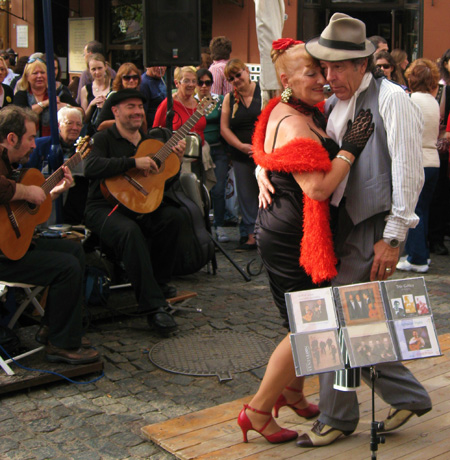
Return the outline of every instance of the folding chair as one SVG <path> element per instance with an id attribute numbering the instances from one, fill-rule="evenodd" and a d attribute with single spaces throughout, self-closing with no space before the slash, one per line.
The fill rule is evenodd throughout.
<path id="1" fill-rule="evenodd" d="M 19 288 L 23 289 L 26 295 L 10 320 L 7 327 L 12 329 L 19 318 L 26 308 L 30 303 L 34 306 L 40 315 L 44 317 L 44 310 L 36 297 L 40 293 L 46 288 L 43 286 L 37 286 L 28 284 L 5 281 L 0 281 L 0 286 L 6 286 L 10 288 Z M 4 360 L 0 355 L 0 365 L 8 375 L 14 375 L 14 371 L 9 366 L 13 359 Z M 20 355 L 13 357 L 15 361 L 40 351 L 44 348 L 44 346 L 40 346 Z M 2 296 L 6 295 L 7 290 L 3 288 L 1 297 Z"/>

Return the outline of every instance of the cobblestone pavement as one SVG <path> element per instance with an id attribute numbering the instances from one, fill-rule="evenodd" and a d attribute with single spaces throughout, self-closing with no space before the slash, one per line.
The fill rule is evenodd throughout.
<path id="1" fill-rule="evenodd" d="M 134 318 L 128 319 L 122 316 L 113 321 L 97 321 L 90 328 L 88 336 L 101 352 L 105 365 L 105 376 L 97 382 L 83 385 L 60 382 L 4 395 L 0 400 L 0 459 L 74 459 L 78 460 L 115 459 L 174 459 L 170 454 L 143 438 L 140 431 L 142 427 L 236 399 L 254 393 L 265 368 L 234 374 L 232 380 L 220 383 L 216 377 L 194 377 L 166 372 L 154 366 L 147 357 L 149 349 L 163 339 L 150 330 L 145 321 Z M 257 333 L 278 344 L 285 333 L 270 294 L 264 273 L 253 277 L 248 284 L 222 255 L 218 254 L 219 269 L 214 277 L 204 269 L 196 274 L 173 280 L 179 290 L 194 290 L 199 296 L 189 302 L 194 310 L 176 312 L 176 318 L 181 332 L 223 330 Z M 429 272 L 424 275 L 430 295 L 436 325 L 439 334 L 449 332 L 450 256 L 434 256 Z M 256 253 L 236 253 L 231 250 L 237 245 L 237 236 L 225 246 L 243 269 Z M 396 279 L 414 276 L 404 272 L 395 274 Z M 201 308 L 201 312 L 195 311 L 195 307 Z"/>

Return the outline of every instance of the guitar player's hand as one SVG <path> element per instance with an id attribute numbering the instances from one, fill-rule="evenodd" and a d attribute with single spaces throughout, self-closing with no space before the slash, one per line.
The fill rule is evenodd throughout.
<path id="1" fill-rule="evenodd" d="M 16 191 L 13 197 L 13 201 L 16 200 L 24 200 L 28 202 L 33 204 L 40 205 L 45 201 L 46 195 L 43 189 L 39 186 L 32 185 L 28 185 L 16 184 Z"/>
<path id="2" fill-rule="evenodd" d="M 157 173 L 159 170 L 157 165 L 155 161 L 149 157 L 145 156 L 146 157 L 135 158 L 136 168 L 143 171 L 146 176 L 151 173 Z"/>
<path id="3" fill-rule="evenodd" d="M 185 154 L 186 145 L 186 141 L 187 140 L 183 139 L 178 142 L 178 143 L 173 149 L 173 153 L 174 153 L 178 156 L 180 163 L 183 161 L 184 154 Z"/>
<path id="4" fill-rule="evenodd" d="M 50 193 L 52 200 L 56 199 L 60 194 L 67 190 L 72 186 L 74 182 L 73 177 L 70 170 L 67 166 L 62 166 L 62 170 L 64 171 L 64 176 L 62 180 L 50 191 Z"/>

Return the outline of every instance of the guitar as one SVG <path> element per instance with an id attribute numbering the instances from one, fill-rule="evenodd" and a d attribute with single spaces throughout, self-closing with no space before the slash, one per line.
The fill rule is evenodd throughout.
<path id="1" fill-rule="evenodd" d="M 159 173 L 152 173 L 146 176 L 142 170 L 133 168 L 124 173 L 103 180 L 100 186 L 104 197 L 113 204 L 120 204 L 132 211 L 141 214 L 149 213 L 157 209 L 162 202 L 166 180 L 177 174 L 180 168 L 180 162 L 176 154 L 171 152 L 178 142 L 185 137 L 202 116 L 211 112 L 217 103 L 211 97 L 207 96 L 200 101 L 195 112 L 174 134 L 165 144 L 154 139 L 148 139 L 141 142 L 136 153 L 132 158 L 137 158 L 149 156 L 159 165 Z"/>
<path id="2" fill-rule="evenodd" d="M 45 201 L 40 205 L 36 205 L 23 200 L 13 201 L 5 205 L 0 205 L 0 250 L 8 259 L 17 260 L 23 257 L 29 248 L 34 232 L 36 226 L 46 221 L 50 216 L 52 208 L 52 201 L 50 195 L 50 191 L 64 178 L 64 172 L 62 166 L 67 166 L 70 170 L 79 163 L 88 155 L 91 149 L 92 141 L 87 136 L 77 141 L 76 153 L 57 170 L 45 180 L 43 174 L 38 170 L 33 168 L 29 169 L 25 169 L 21 172 L 20 177 L 18 182 L 23 185 L 33 185 L 40 186 L 44 191 L 46 195 Z"/>

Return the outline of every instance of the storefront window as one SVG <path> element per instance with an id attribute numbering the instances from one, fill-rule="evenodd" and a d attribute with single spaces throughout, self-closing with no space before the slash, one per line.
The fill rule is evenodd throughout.
<path id="1" fill-rule="evenodd" d="M 111 7 L 111 37 L 110 44 L 142 44 L 143 21 L 142 14 L 142 1 L 131 1 L 125 2 L 113 1 Z"/>

